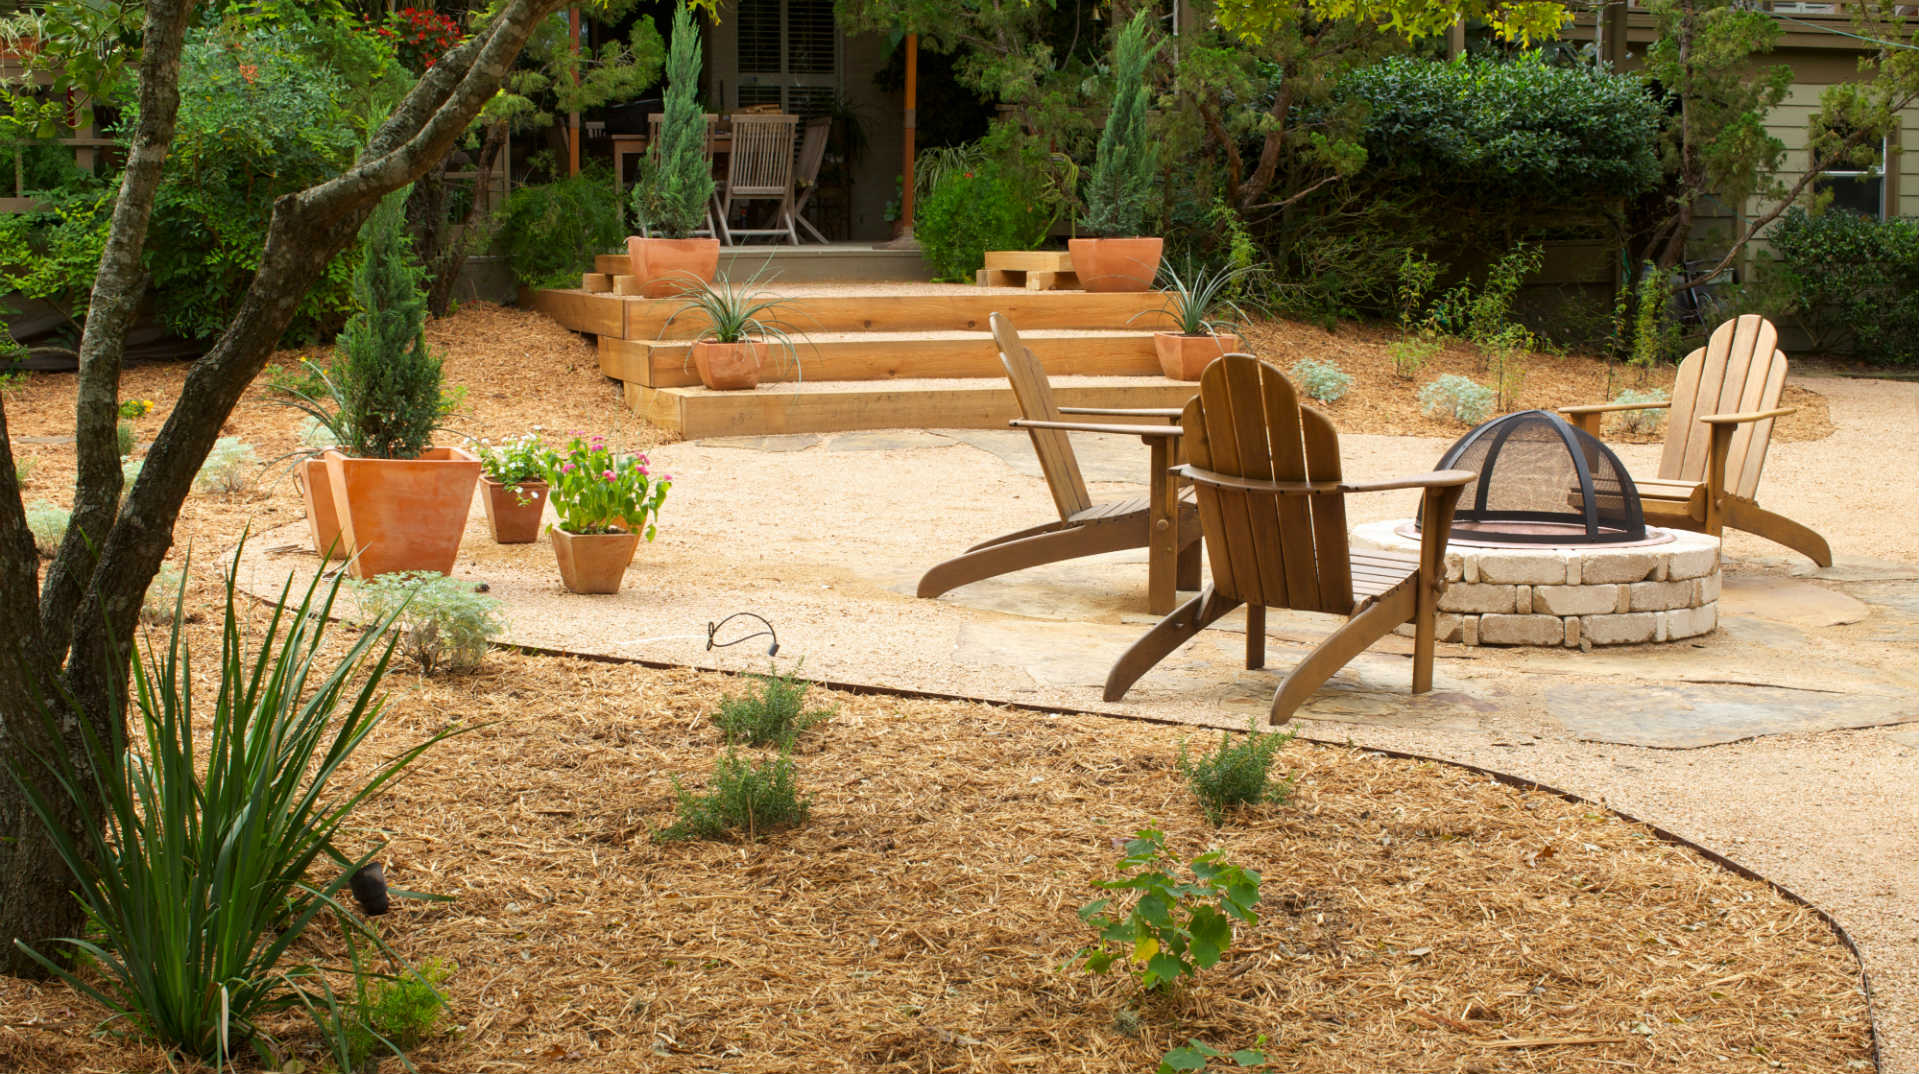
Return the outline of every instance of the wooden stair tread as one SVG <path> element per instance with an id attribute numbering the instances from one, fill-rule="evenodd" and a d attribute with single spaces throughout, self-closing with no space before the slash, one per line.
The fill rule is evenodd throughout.
<path id="1" fill-rule="evenodd" d="M 738 397 L 744 395 L 820 395 L 878 393 L 892 394 L 918 392 L 944 393 L 961 392 L 1011 392 L 1003 376 L 997 379 L 985 377 L 937 378 L 899 378 L 880 381 L 850 380 L 813 380 L 764 382 L 750 393 L 710 390 L 698 385 L 660 388 L 656 391 L 691 396 Z M 1097 388 L 1114 389 L 1146 388 L 1183 391 L 1189 396 L 1197 391 L 1194 384 L 1158 376 L 1118 375 L 1064 375 L 1049 377 L 1056 393 L 1063 390 Z"/>
<path id="2" fill-rule="evenodd" d="M 808 345 L 822 346 L 838 343 L 885 343 L 908 344 L 926 342 L 976 342 L 991 345 L 991 332 L 963 330 L 872 331 L 858 330 L 819 332 L 796 325 L 785 329 L 803 354 Z M 1154 333 L 1150 330 L 1088 328 L 1084 329 L 1038 329 L 1022 333 L 1023 338 L 1042 339 L 1077 339 L 1082 338 L 1150 341 Z M 682 349 L 689 346 L 693 340 L 670 338 L 659 339 L 630 339 L 629 343 L 645 346 Z M 772 346 L 782 346 L 776 342 Z"/>

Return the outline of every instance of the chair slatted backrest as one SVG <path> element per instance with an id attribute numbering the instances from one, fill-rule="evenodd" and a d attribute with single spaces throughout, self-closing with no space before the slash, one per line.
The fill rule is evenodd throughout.
<path id="1" fill-rule="evenodd" d="M 994 312 L 989 320 L 1001 359 L 1023 417 L 1029 420 L 1060 421 L 1061 416 L 1053 399 L 1048 378 L 1039 360 L 1020 340 L 1010 320 Z M 1093 504 L 1066 431 L 1053 429 L 1028 429 L 1037 457 L 1063 521 Z"/>
<path id="2" fill-rule="evenodd" d="M 795 170 L 795 185 L 801 191 L 797 208 L 802 207 L 810 200 L 822 164 L 831 123 L 830 119 L 819 117 L 807 121 L 802 132 Z"/>
<path id="3" fill-rule="evenodd" d="M 794 144 L 797 116 L 789 114 L 739 114 L 732 116 L 732 137 L 728 166 L 728 191 L 730 196 L 786 196 L 789 192 L 793 176 Z"/>
<path id="4" fill-rule="evenodd" d="M 1256 605 L 1349 614 L 1354 604 L 1343 494 L 1334 491 L 1293 496 L 1196 484 L 1197 502 L 1214 584 L 1221 595 Z M 1276 367 L 1245 354 L 1228 354 L 1210 364 L 1201 376 L 1199 395 L 1187 404 L 1182 416 L 1184 446 L 1191 466 L 1228 476 L 1282 482 L 1340 482 L 1341 472 L 1337 433 L 1325 415 L 1300 405 L 1293 386 Z"/>
<path id="5" fill-rule="evenodd" d="M 704 117 L 706 126 L 704 152 L 706 160 L 711 163 L 715 154 L 717 126 L 719 116 L 715 113 L 705 113 Z M 655 152 L 660 143 L 660 139 L 663 122 L 663 113 L 655 112 L 648 115 L 648 148 L 650 153 Z"/>
<path id="6" fill-rule="evenodd" d="M 1681 363 L 1674 385 L 1667 437 L 1658 472 L 1660 479 L 1697 482 L 1705 480 L 1710 444 L 1710 427 L 1699 419 L 1710 415 L 1767 410 L 1777 406 L 1787 373 L 1787 359 L 1777 347 L 1777 329 L 1759 315 L 1743 315 L 1716 328 L 1705 347 L 1694 351 Z M 1735 427 L 1726 467 L 1726 489 L 1734 495 L 1752 499 L 1758 486 L 1774 422 L 1768 419 Z"/>

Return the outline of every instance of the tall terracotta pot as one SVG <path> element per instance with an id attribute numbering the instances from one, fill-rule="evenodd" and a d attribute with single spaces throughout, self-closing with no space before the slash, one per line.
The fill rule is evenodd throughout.
<path id="1" fill-rule="evenodd" d="M 315 551 L 322 559 L 345 558 L 351 553 L 344 540 L 324 457 L 338 452 L 330 449 L 320 457 L 302 460 L 295 467 L 296 482 L 300 487 Z"/>
<path id="2" fill-rule="evenodd" d="M 537 539 L 540 521 L 547 501 L 548 484 L 538 481 L 518 482 L 518 494 L 514 490 L 516 486 L 501 483 L 482 477 L 481 482 L 483 506 L 494 540 L 502 544 L 531 543 Z"/>
<path id="3" fill-rule="evenodd" d="M 674 297 L 696 289 L 701 284 L 710 283 L 716 276 L 720 242 L 714 238 L 671 239 L 630 236 L 627 241 L 632 274 L 640 280 L 642 296 L 653 298 Z"/>
<path id="4" fill-rule="evenodd" d="M 1230 333 L 1214 335 L 1189 335 L 1167 332 L 1159 332 L 1154 335 L 1156 353 L 1164 375 L 1175 380 L 1197 381 L 1208 364 L 1224 354 L 1240 351 L 1244 345 L 1241 337 Z"/>
<path id="5" fill-rule="evenodd" d="M 633 558 L 640 538 L 640 534 L 628 532 L 603 534 L 572 534 L 556 527 L 550 530 L 556 559 L 565 588 L 572 592 L 586 594 L 610 594 L 619 592 L 627 566 Z"/>
<path id="6" fill-rule="evenodd" d="M 1163 239 L 1158 237 L 1070 239 L 1068 244 L 1074 271 L 1082 287 L 1089 292 L 1140 292 L 1152 290 L 1163 251 Z"/>
<path id="7" fill-rule="evenodd" d="M 703 385 L 712 390 L 738 390 L 755 388 L 760 381 L 761 363 L 760 344 L 751 340 L 737 343 L 697 342 L 692 346 L 692 356 Z"/>
<path id="8" fill-rule="evenodd" d="M 457 555 L 481 466 L 477 458 L 458 447 L 432 447 L 418 459 L 400 460 L 354 458 L 335 453 L 325 458 L 335 504 L 339 511 L 344 543 L 355 551 L 349 568 L 356 578 L 365 579 L 396 571 L 431 571 L 450 574 Z"/>

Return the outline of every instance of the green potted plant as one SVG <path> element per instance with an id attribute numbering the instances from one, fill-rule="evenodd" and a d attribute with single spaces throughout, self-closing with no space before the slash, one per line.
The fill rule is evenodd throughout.
<path id="1" fill-rule="evenodd" d="M 716 238 L 695 238 L 692 233 L 706 221 L 715 186 L 706 149 L 708 133 L 705 116 L 697 100 L 701 66 L 700 36 L 690 7 L 685 2 L 676 6 L 667 69 L 668 79 L 658 144 L 642 157 L 631 199 L 635 216 L 645 235 L 627 238 L 632 273 L 641 281 L 641 293 L 648 297 L 667 297 L 685 292 L 694 284 L 712 281 L 717 268 L 719 243 Z"/>
<path id="2" fill-rule="evenodd" d="M 1241 350 L 1244 344 L 1237 324 L 1222 318 L 1226 313 L 1243 319 L 1245 311 L 1233 296 L 1243 281 L 1257 272 L 1254 268 L 1223 266 L 1215 270 L 1189 264 L 1183 273 L 1169 264 L 1160 268 L 1167 303 L 1159 313 L 1173 321 L 1173 330 L 1155 332 L 1155 350 L 1164 375 L 1176 380 L 1197 381 L 1206 365 L 1223 354 Z"/>
<path id="3" fill-rule="evenodd" d="M 715 390 L 751 389 L 758 385 L 767 347 L 781 347 L 798 368 L 797 352 L 787 323 L 770 315 L 788 302 L 757 285 L 758 273 L 739 285 L 721 275 L 715 282 L 702 282 L 662 327 L 662 332 L 684 313 L 702 313 L 708 323 L 691 340 L 690 357 L 705 387 Z"/>
<path id="4" fill-rule="evenodd" d="M 641 539 L 652 541 L 656 535 L 655 519 L 672 484 L 671 475 L 653 475 L 645 454 L 619 455 L 610 450 L 602 437 L 574 437 L 564 453 L 547 453 L 546 476 L 557 521 L 549 527 L 556 559 L 565 587 L 574 593 L 616 594 Z"/>
<path id="5" fill-rule="evenodd" d="M 530 543 L 537 539 L 549 488 L 546 478 L 548 462 L 553 453 L 538 436 L 539 425 L 534 430 L 496 446 L 486 440 L 481 441 L 477 452 L 481 466 L 482 503 L 495 541 L 502 544 Z"/>
<path id="6" fill-rule="evenodd" d="M 1142 9 L 1118 34 L 1113 53 L 1114 97 L 1084 194 L 1079 228 L 1094 237 L 1068 240 L 1074 271 L 1085 290 L 1135 292 L 1151 290 L 1163 248 L 1163 238 L 1145 235 L 1151 223 L 1152 189 L 1157 153 L 1148 136 L 1146 123 L 1149 98 L 1147 67 L 1161 45 L 1147 40 L 1151 9 Z"/>
<path id="7" fill-rule="evenodd" d="M 420 570 L 451 574 L 481 467 L 477 458 L 458 447 L 432 445 L 430 439 L 453 404 L 442 390 L 441 362 L 424 344 L 426 305 L 420 285 L 423 275 L 404 227 L 405 188 L 382 200 L 363 228 L 364 257 L 354 276 L 353 293 L 359 311 L 345 324 L 330 374 L 314 369 L 321 393 L 292 391 L 293 404 L 320 421 L 339 445 L 323 454 L 326 492 L 321 494 L 315 472 L 307 471 L 307 494 L 315 509 L 326 495 L 338 519 L 340 546 L 355 577 L 365 579 L 396 571 Z"/>

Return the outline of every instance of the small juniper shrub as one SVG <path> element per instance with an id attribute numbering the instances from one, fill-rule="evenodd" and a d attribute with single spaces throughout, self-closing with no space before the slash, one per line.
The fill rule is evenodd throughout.
<path id="1" fill-rule="evenodd" d="M 1296 362 L 1289 371 L 1289 376 L 1305 394 L 1314 399 L 1328 403 L 1336 402 L 1346 394 L 1353 378 L 1340 369 L 1335 363 L 1308 358 Z"/>
<path id="2" fill-rule="evenodd" d="M 354 1069 L 371 1069 L 369 1060 L 388 1051 L 402 1055 L 415 1049 L 430 1038 L 446 1006 L 446 996 L 441 987 L 455 968 L 439 959 L 429 959 L 417 967 L 405 968 L 397 977 L 376 980 L 368 987 L 363 983 L 348 1031 L 349 1047 Z"/>
<path id="3" fill-rule="evenodd" d="M 414 661 L 424 675 L 442 671 L 472 671 L 480 665 L 492 639 L 504 631 L 501 600 L 476 592 L 473 583 L 432 572 L 393 572 L 353 586 L 362 611 L 369 621 L 378 622 L 394 615 L 401 653 Z"/>
<path id="4" fill-rule="evenodd" d="M 252 446 L 239 438 L 229 436 L 218 438 L 210 450 L 194 480 L 194 487 L 201 492 L 231 497 L 245 490 L 250 484 L 259 462 Z"/>
<path id="5" fill-rule="evenodd" d="M 742 757 L 730 748 L 716 762 L 709 790 L 701 795 L 687 791 L 676 777 L 673 782 L 678 820 L 655 834 L 656 841 L 713 840 L 741 837 L 752 843 L 771 832 L 799 826 L 809 817 L 811 798 L 799 795 L 791 756 L 783 751 L 778 757 L 759 762 Z"/>
<path id="6" fill-rule="evenodd" d="M 1496 392 L 1462 375 L 1456 374 L 1444 374 L 1421 388 L 1417 396 L 1421 411 L 1430 417 L 1443 418 L 1449 417 L 1466 425 L 1477 425 L 1489 417 L 1495 403 Z"/>
<path id="7" fill-rule="evenodd" d="M 1226 863 L 1218 849 L 1201 854 L 1190 863 L 1192 882 L 1176 881 L 1170 873 L 1176 860 L 1164 850 L 1165 833 L 1149 828 L 1140 830 L 1125 845 L 1118 880 L 1096 881 L 1094 886 L 1110 892 L 1135 891 L 1139 895 L 1126 913 L 1110 912 L 1111 897 L 1096 899 L 1079 909 L 1080 919 L 1098 931 L 1100 941 L 1081 950 L 1076 957 L 1089 972 L 1103 976 L 1116 962 L 1130 962 L 1139 987 L 1150 991 L 1175 989 L 1183 980 L 1217 964 L 1232 944 L 1234 920 L 1256 926 L 1260 881 L 1258 872 Z"/>
<path id="8" fill-rule="evenodd" d="M 71 518 L 71 511 L 43 501 L 36 501 L 25 508 L 26 523 L 33 536 L 36 549 L 42 557 L 51 558 L 57 551 L 66 534 Z"/>
<path id="9" fill-rule="evenodd" d="M 1652 408 L 1616 412 L 1611 415 L 1616 428 L 1637 435 L 1649 435 L 1657 432 L 1667 416 L 1665 408 Z M 1641 390 L 1629 389 L 1622 392 L 1610 401 L 1615 404 L 1656 403 L 1668 402 L 1669 396 L 1664 389 Z"/>
<path id="10" fill-rule="evenodd" d="M 797 677 L 796 669 L 783 675 L 773 668 L 765 675 L 754 674 L 750 677 L 758 684 L 758 689 L 723 697 L 714 719 L 727 743 L 790 750 L 799 735 L 814 726 L 831 718 L 834 713 L 832 709 L 805 710 L 804 701 L 811 684 Z"/>
<path id="11" fill-rule="evenodd" d="M 1269 802 L 1281 803 L 1291 796 L 1292 784 L 1291 777 L 1273 778 L 1270 771 L 1274 755 L 1297 735 L 1295 730 L 1260 734 L 1254 717 L 1249 723 L 1246 734 L 1235 741 L 1231 732 L 1223 732 L 1217 748 L 1200 754 L 1197 758 L 1189 757 L 1186 744 L 1181 742 L 1176 763 L 1178 769 L 1199 801 L 1208 821 L 1216 827 L 1223 823 L 1226 813 L 1233 808 Z"/>

